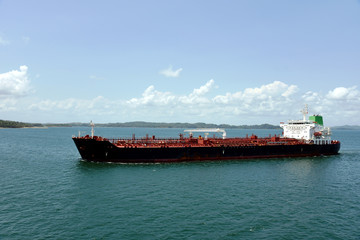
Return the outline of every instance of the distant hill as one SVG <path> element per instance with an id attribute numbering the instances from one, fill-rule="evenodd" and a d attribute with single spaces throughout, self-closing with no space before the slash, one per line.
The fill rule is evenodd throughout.
<path id="1" fill-rule="evenodd" d="M 19 128 L 36 127 L 44 127 L 44 125 L 37 123 L 27 123 L 14 121 L 0 120 L 0 128 Z"/>
<path id="2" fill-rule="evenodd" d="M 100 123 L 95 125 L 99 127 L 118 127 L 155 128 L 211 128 L 239 129 L 282 129 L 277 125 L 266 124 L 254 125 L 240 125 L 218 124 L 212 124 L 200 122 L 196 123 L 174 123 L 154 122 L 136 121 L 131 122 L 119 123 Z M 47 123 L 43 124 L 37 123 L 29 123 L 13 121 L 4 120 L 0 120 L 0 128 L 20 128 L 43 127 L 72 127 L 79 126 L 88 127 L 90 123 L 81 123 L 77 122 L 73 123 Z M 337 130 L 360 130 L 360 125 L 345 125 L 343 126 L 335 126 L 330 129 Z"/>
<path id="3" fill-rule="evenodd" d="M 43 124 L 44 126 L 49 127 L 71 127 L 78 126 L 82 126 L 86 127 L 91 125 L 88 123 L 81 123 L 75 122 L 77 123 L 47 123 Z"/>
<path id="4" fill-rule="evenodd" d="M 96 126 L 101 127 L 137 127 L 142 128 L 140 127 L 149 128 L 224 128 L 228 129 L 232 128 L 241 129 L 280 129 L 280 127 L 278 126 L 268 124 L 254 125 L 238 125 L 240 126 L 225 124 L 209 124 L 200 122 L 198 123 L 166 123 L 138 121 L 133 122 L 117 123 L 95 124 Z M 85 126 L 89 126 L 89 123 L 74 123 L 60 124 L 56 124 L 48 123 L 50 124 L 43 124 L 48 127 L 62 127 Z"/>
<path id="5" fill-rule="evenodd" d="M 360 126 L 358 125 L 346 125 L 342 126 L 336 126 L 331 128 L 331 129 L 336 130 L 360 130 Z"/>
<path id="6" fill-rule="evenodd" d="M 135 127 L 142 128 L 140 127 L 149 128 L 214 128 L 237 129 L 279 129 L 281 127 L 269 124 L 251 125 L 240 125 L 218 124 L 211 124 L 199 122 L 200 123 L 163 123 L 153 122 L 137 121 L 132 122 L 118 123 L 95 124 L 100 127 Z M 48 123 L 44 124 L 34 123 L 27 123 L 12 121 L 0 120 L 0 128 L 14 128 L 37 127 L 69 127 L 82 126 L 86 127 L 89 126 L 89 123 Z"/>

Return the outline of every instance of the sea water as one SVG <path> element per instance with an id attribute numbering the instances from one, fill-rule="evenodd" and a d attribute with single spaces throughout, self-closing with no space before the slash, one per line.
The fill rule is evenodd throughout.
<path id="1" fill-rule="evenodd" d="M 181 163 L 169 164 L 100 164 L 83 162 L 71 138 L 72 135 L 89 134 L 90 128 L 73 127 L 69 128 L 28 129 L 0 129 L 0 239 L 360 239 L 360 131 L 333 131 L 333 138 L 342 141 L 340 155 L 317 157 Z M 159 137 L 177 137 L 184 129 L 116 128 L 95 128 L 96 134 L 107 137 L 132 137 L 133 132 L 138 137 L 143 137 L 147 134 Z M 227 136 L 244 136 L 252 133 L 262 136 L 280 134 L 282 130 L 227 130 Z"/>

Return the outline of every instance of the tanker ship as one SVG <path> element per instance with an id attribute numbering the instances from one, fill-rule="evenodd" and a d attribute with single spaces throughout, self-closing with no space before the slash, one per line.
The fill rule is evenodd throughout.
<path id="1" fill-rule="evenodd" d="M 290 120 L 286 123 L 280 123 L 280 127 L 284 129 L 282 135 L 277 135 L 266 137 L 259 137 L 254 135 L 243 137 L 227 138 L 225 129 L 193 129 L 185 130 L 186 135 L 182 132 L 178 138 L 173 138 L 161 139 L 154 136 L 148 136 L 141 138 L 135 138 L 134 133 L 131 138 L 123 139 L 111 139 L 94 135 L 94 124 L 91 123 L 91 135 L 72 137 L 73 140 L 83 160 L 93 162 L 132 163 L 154 163 L 177 162 L 200 161 L 231 160 L 271 158 L 305 157 L 310 156 L 333 155 L 338 154 L 340 147 L 340 142 L 336 140 L 331 140 L 331 133 L 330 128 L 323 126 L 323 118 L 319 115 L 310 116 L 307 120 L 307 106 L 302 110 L 303 116 L 303 120 Z M 193 137 L 196 132 L 203 133 L 204 136 Z M 210 132 L 214 133 L 213 137 L 209 137 Z M 214 134 L 219 132 L 220 136 Z"/>

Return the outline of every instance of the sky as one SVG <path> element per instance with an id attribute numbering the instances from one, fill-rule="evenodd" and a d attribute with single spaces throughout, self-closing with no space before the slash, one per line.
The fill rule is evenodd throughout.
<path id="1" fill-rule="evenodd" d="M 360 0 L 307 0 L 299 1 L 277 0 L 168 0 L 96 1 L 0 0 L 0 119 L 38 123 L 94 122 L 99 123 L 139 121 L 158 122 L 199 122 L 236 125 L 269 123 L 275 125 L 290 119 L 302 119 L 301 110 L 306 103 L 309 107 L 309 114 L 322 114 L 326 126 L 351 125 L 360 125 Z"/>

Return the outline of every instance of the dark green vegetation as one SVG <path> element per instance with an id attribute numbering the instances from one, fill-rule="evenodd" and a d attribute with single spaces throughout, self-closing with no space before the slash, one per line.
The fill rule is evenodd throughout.
<path id="1" fill-rule="evenodd" d="M 161 128 L 214 128 L 237 129 L 280 129 L 280 127 L 276 125 L 267 124 L 253 125 L 240 125 L 218 124 L 211 124 L 199 122 L 197 123 L 165 123 L 153 122 L 137 121 L 132 122 L 118 123 L 94 123 L 98 127 L 130 127 Z M 13 121 L 0 120 L 0 128 L 16 128 L 39 127 L 70 127 L 79 126 L 88 127 L 90 123 L 47 123 L 43 124 L 37 123 L 28 123 Z M 347 125 L 341 126 L 332 127 L 332 129 L 337 130 L 360 130 L 360 126 L 351 125 Z"/>
<path id="2" fill-rule="evenodd" d="M 3 128 L 19 128 L 36 127 L 44 127 L 44 125 L 43 124 L 35 123 L 28 123 L 13 121 L 0 120 L 0 127 Z"/>
<path id="3" fill-rule="evenodd" d="M 240 126 L 225 124 L 209 124 L 200 122 L 198 123 L 161 123 L 151 122 L 135 121 L 137 122 L 116 123 L 100 124 L 96 124 L 97 126 L 110 127 L 137 127 L 158 128 L 223 128 L 230 129 L 228 128 L 247 129 L 277 129 L 280 127 L 268 124 L 254 125 L 238 125 Z"/>
<path id="4" fill-rule="evenodd" d="M 360 126 L 356 125 L 343 125 L 345 126 L 340 126 L 332 127 L 333 130 L 360 130 Z"/>
<path id="5" fill-rule="evenodd" d="M 154 122 L 134 121 L 136 122 L 114 123 L 105 123 L 107 124 L 101 123 L 95 125 L 98 127 L 134 127 L 157 128 L 224 128 L 231 129 L 229 128 L 246 129 L 279 129 L 279 127 L 274 125 L 267 124 L 255 125 L 240 125 L 240 126 L 225 124 L 218 124 L 196 123 L 158 123 Z M 89 123 L 48 123 L 44 124 L 32 123 L 27 123 L 12 121 L 8 121 L 0 120 L 0 127 L 5 128 L 13 128 L 36 127 L 67 127 L 82 126 L 86 127 L 89 126 Z"/>

